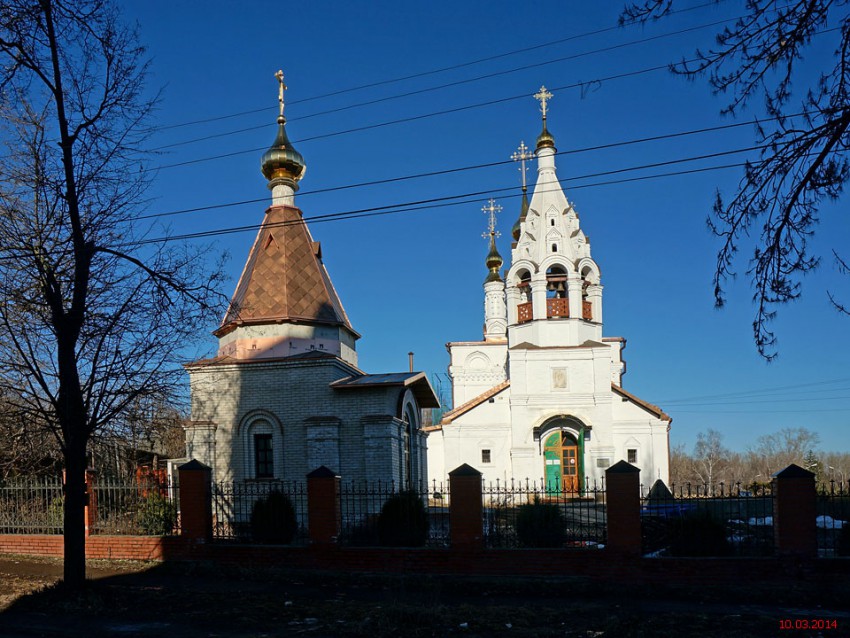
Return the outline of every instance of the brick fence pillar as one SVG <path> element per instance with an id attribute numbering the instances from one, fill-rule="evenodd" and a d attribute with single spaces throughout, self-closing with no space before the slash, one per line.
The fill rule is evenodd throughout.
<path id="1" fill-rule="evenodd" d="M 86 497 L 86 503 L 84 516 L 85 518 L 85 536 L 89 537 L 93 530 L 97 520 L 97 498 L 95 490 L 96 478 L 96 472 L 91 469 L 87 469 L 85 473 Z"/>
<path id="2" fill-rule="evenodd" d="M 815 556 L 817 552 L 816 505 L 816 497 L 815 474 L 793 463 L 783 470 L 773 475 L 774 481 L 774 531 L 777 554 L 788 555 Z"/>
<path id="3" fill-rule="evenodd" d="M 212 506 L 211 483 L 211 469 L 195 459 L 178 467 L 180 511 L 180 523 L 182 536 L 197 541 L 209 542 L 212 537 Z"/>
<path id="4" fill-rule="evenodd" d="M 333 471 L 323 465 L 307 475 L 308 521 L 310 539 L 313 544 L 326 545 L 336 543 L 341 529 L 340 492 L 340 477 Z"/>
<path id="5" fill-rule="evenodd" d="M 606 470 L 607 545 L 607 549 L 618 554 L 636 556 L 641 554 L 642 546 L 640 508 L 640 469 L 624 461 L 620 461 Z"/>
<path id="6" fill-rule="evenodd" d="M 479 471 L 467 464 L 463 464 L 449 473 L 449 484 L 450 504 L 449 508 L 450 530 L 450 540 L 452 548 L 483 548 L 483 534 L 482 475 Z"/>

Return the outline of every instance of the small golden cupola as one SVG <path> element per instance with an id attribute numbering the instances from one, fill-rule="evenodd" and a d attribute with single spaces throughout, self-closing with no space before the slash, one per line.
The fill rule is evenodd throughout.
<path id="1" fill-rule="evenodd" d="M 522 197 L 520 214 L 511 231 L 515 246 L 519 239 L 522 225 L 525 221 L 529 210 L 529 203 L 527 193 L 527 185 L 526 176 L 527 172 L 526 161 L 531 159 L 535 156 L 525 145 L 523 140 L 515 152 L 511 156 L 512 161 L 519 161 L 521 164 L 519 169 L 522 177 L 521 181 L 522 185 Z"/>
<path id="2" fill-rule="evenodd" d="M 543 128 L 541 133 L 537 139 L 536 150 L 539 151 L 544 148 L 550 148 L 555 149 L 555 145 L 554 138 L 548 130 L 546 125 L 547 119 L 547 103 L 553 96 L 546 88 L 545 86 L 541 86 L 540 90 L 533 97 L 539 101 L 541 105 L 542 119 Z"/>
<path id="3" fill-rule="evenodd" d="M 485 260 L 485 264 L 489 271 L 485 283 L 497 281 L 502 281 L 499 271 L 503 264 L 503 260 L 496 247 L 495 239 L 501 235 L 496 229 L 496 214 L 502 210 L 501 206 L 495 204 L 495 200 L 491 198 L 488 205 L 482 207 L 482 211 L 489 215 L 488 224 L 488 231 L 482 234 L 482 237 L 489 238 L 489 251 Z"/>
<path id="4" fill-rule="evenodd" d="M 293 205 L 294 192 L 298 190 L 298 181 L 303 177 L 306 170 L 306 164 L 303 157 L 294 147 L 287 135 L 285 127 L 286 119 L 284 115 L 284 92 L 286 88 L 283 72 L 279 70 L 275 75 L 279 83 L 279 115 L 277 119 L 278 127 L 277 135 L 271 147 L 262 155 L 261 168 L 263 174 L 269 182 L 268 187 L 273 193 L 274 204 Z"/>

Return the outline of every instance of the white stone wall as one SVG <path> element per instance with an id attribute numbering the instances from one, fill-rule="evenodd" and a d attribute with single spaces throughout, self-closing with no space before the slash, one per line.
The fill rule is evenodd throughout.
<path id="1" fill-rule="evenodd" d="M 458 407 L 504 381 L 507 377 L 506 363 L 507 359 L 507 342 L 485 342 L 456 342 L 448 344 L 450 356 L 449 375 L 452 381 L 452 393 L 453 407 Z"/>

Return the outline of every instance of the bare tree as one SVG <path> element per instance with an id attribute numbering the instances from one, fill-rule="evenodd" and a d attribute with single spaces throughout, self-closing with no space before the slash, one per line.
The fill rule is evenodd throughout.
<path id="1" fill-rule="evenodd" d="M 694 463 L 694 471 L 701 482 L 713 490 L 716 483 L 721 479 L 722 473 L 727 467 L 729 463 L 730 452 L 722 444 L 722 434 L 715 429 L 709 429 L 704 433 L 698 433 L 693 455 Z"/>
<path id="2" fill-rule="evenodd" d="M 762 482 L 768 482 L 774 473 L 783 469 L 793 463 L 804 467 L 806 454 L 818 448 L 819 436 L 806 428 L 786 428 L 772 434 L 759 437 L 755 446 L 749 450 L 756 471 Z"/>
<path id="3" fill-rule="evenodd" d="M 801 277 L 818 265 L 821 257 L 810 253 L 808 239 L 818 223 L 818 211 L 823 201 L 839 199 L 850 176 L 850 18 L 847 0 L 747 0 L 745 15 L 717 35 L 715 48 L 696 52 L 695 59 L 672 66 L 674 71 L 692 79 L 705 74 L 714 92 L 730 96 L 723 113 L 734 115 L 759 95 L 763 96 L 766 116 L 755 129 L 762 150 L 760 160 L 748 163 L 735 195 L 727 201 L 718 192 L 709 226 L 722 240 L 713 279 L 716 306 L 725 304 L 724 284 L 735 272 L 735 255 L 742 246 L 752 251 L 747 272 L 754 288 L 756 314 L 753 323 L 754 340 L 760 354 L 769 360 L 776 356 L 776 337 L 769 327 L 779 305 L 800 297 Z M 672 10 L 674 0 L 648 0 L 627 5 L 620 23 L 658 19 Z M 818 76 L 797 67 L 814 41 L 832 47 L 831 62 Z M 836 267 L 847 275 L 848 263 L 833 249 Z M 800 101 L 792 103 L 792 86 L 795 82 L 802 85 Z M 840 312 L 850 313 L 829 291 L 830 300 Z"/>
<path id="4" fill-rule="evenodd" d="M 199 253 L 171 244 L 141 245 L 137 215 L 146 184 L 141 152 L 145 121 L 155 104 L 144 95 L 146 64 L 135 31 L 124 26 L 109 0 L 11 0 L 0 7 L 0 44 L 3 138 L 8 148 L 0 163 L 0 378 L 7 396 L 25 417 L 44 421 L 61 448 L 66 472 L 64 581 L 69 588 L 79 588 L 85 583 L 84 482 L 87 446 L 93 435 L 117 420 L 139 397 L 166 396 L 174 390 L 181 348 L 193 338 L 199 324 L 210 318 L 219 269 L 207 273 Z"/>
<path id="5" fill-rule="evenodd" d="M 4 396 L 0 396 L 0 481 L 17 476 L 24 476 L 56 475 L 61 465 L 61 452 L 55 440 L 51 437 L 48 429 L 42 420 L 35 420 L 28 418 L 16 408 L 14 403 Z"/>

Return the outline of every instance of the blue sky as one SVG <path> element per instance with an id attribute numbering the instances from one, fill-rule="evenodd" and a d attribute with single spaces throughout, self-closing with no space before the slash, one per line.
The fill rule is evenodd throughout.
<path id="1" fill-rule="evenodd" d="M 804 426 L 820 433 L 823 449 L 849 449 L 850 374 L 844 366 L 850 320 L 831 309 L 827 289 L 850 302 L 850 279 L 838 275 L 829 251 L 850 246 L 846 202 L 824 206 L 812 247 L 825 257 L 819 270 L 805 279 L 803 298 L 781 310 L 774 325 L 779 338 L 779 359 L 768 365 L 757 354 L 750 335 L 754 309 L 743 260 L 738 266 L 742 276 L 729 284 L 727 308 L 714 310 L 711 281 L 718 243 L 704 223 L 717 189 L 730 196 L 742 174 L 740 167 L 616 184 L 602 182 L 743 162 L 746 152 L 635 171 L 626 169 L 755 146 L 752 126 L 592 151 L 589 147 L 746 121 L 760 114 L 758 100 L 735 120 L 718 114 L 725 103 L 701 81 L 688 82 L 663 70 L 609 79 L 691 57 L 696 46 L 709 46 L 720 22 L 742 14 L 744 3 L 731 1 L 694 9 L 648 26 L 615 29 L 620 2 L 380 2 L 238 3 L 213 0 L 200 4 L 155 1 L 124 4 L 124 16 L 137 22 L 152 59 L 150 89 L 164 88 L 151 148 L 158 148 L 149 214 L 247 202 L 161 218 L 175 235 L 259 223 L 271 198 L 259 170 L 260 155 L 274 140 L 277 92 L 274 72 L 281 67 L 286 74 L 288 133 L 309 166 L 296 201 L 307 217 L 473 193 L 460 204 L 344 221 L 310 224 L 314 237 L 322 243 L 325 262 L 355 328 L 364 335 L 357 345 L 361 367 L 370 373 L 406 370 L 408 351 L 415 351 L 417 369 L 445 373 L 448 360 L 445 342 L 481 339 L 486 219 L 480 208 L 492 194 L 501 206 L 499 249 L 508 260 L 511 227 L 519 210 L 519 172 L 513 163 L 383 184 L 327 191 L 336 187 L 506 161 L 522 140 L 532 146 L 540 128 L 538 105 L 530 96 L 544 83 L 554 94 L 548 123 L 559 151 L 558 173 L 568 198 L 575 204 L 603 275 L 605 335 L 627 337 L 625 387 L 673 415 L 672 442 L 692 446 L 698 432 L 715 427 L 730 446 L 740 448 L 779 428 Z M 210 257 L 229 252 L 230 295 L 255 235 L 253 231 L 219 236 L 210 243 Z M 829 52 L 815 48 L 804 67 L 813 76 Z M 436 73 L 426 73 L 496 56 L 501 57 Z M 208 353 L 216 346 L 211 333 L 204 343 Z M 698 7 L 702 0 L 690 0 L 679 7 Z M 159 225 L 149 235 L 162 236 Z"/>

